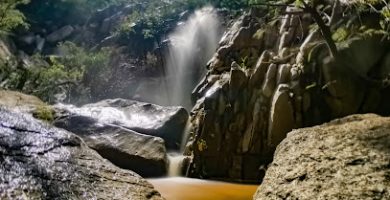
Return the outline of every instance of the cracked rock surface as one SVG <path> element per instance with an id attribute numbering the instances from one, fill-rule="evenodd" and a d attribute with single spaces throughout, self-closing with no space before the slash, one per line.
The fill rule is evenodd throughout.
<path id="1" fill-rule="evenodd" d="M 390 118 L 382 117 L 372 114 L 354 115 L 319 126 L 301 129 L 290 132 L 285 140 L 278 146 L 272 163 L 265 176 L 264 180 L 253 199 L 297 199 L 301 200 L 322 199 L 390 199 Z"/>
<path id="2" fill-rule="evenodd" d="M 29 116 L 13 112 L 0 108 L 0 199 L 127 199 L 138 200 L 149 199 L 156 200 L 163 199 L 157 191 L 153 189 L 153 186 L 133 172 L 119 169 L 99 156 L 96 152 L 88 148 L 82 140 L 77 136 L 65 131 L 40 122 Z"/>

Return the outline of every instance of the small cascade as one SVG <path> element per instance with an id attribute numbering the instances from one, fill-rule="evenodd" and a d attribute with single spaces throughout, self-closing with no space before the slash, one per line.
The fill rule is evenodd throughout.
<path id="1" fill-rule="evenodd" d="M 184 161 L 186 158 L 185 156 L 176 154 L 174 155 L 169 155 L 168 157 L 169 161 L 168 176 L 171 177 L 175 177 L 182 176 L 183 166 Z"/>
<path id="2" fill-rule="evenodd" d="M 188 109 L 191 109 L 191 102 L 190 98 L 191 92 L 201 77 L 205 74 L 206 70 L 205 66 L 215 51 L 222 33 L 221 24 L 216 10 L 211 7 L 206 7 L 196 11 L 190 16 L 186 22 L 180 23 L 173 33 L 168 36 L 168 40 L 170 41 L 170 46 L 167 54 L 166 55 L 166 80 L 167 104 L 174 106 L 182 106 Z"/>

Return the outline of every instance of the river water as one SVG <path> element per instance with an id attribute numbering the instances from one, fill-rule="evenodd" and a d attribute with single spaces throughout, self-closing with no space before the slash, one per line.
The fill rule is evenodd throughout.
<path id="1" fill-rule="evenodd" d="M 168 200 L 252 200 L 254 194 L 259 186 L 260 185 L 251 185 L 239 184 L 205 180 L 187 178 L 179 177 L 170 177 L 172 178 L 151 179 L 147 180 L 152 183 L 159 192 Z"/>

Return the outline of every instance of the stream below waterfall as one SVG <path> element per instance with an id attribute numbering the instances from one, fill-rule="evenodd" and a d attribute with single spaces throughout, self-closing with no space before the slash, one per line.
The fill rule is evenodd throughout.
<path id="1" fill-rule="evenodd" d="M 195 179 L 180 177 L 167 177 L 169 178 L 151 179 L 147 180 L 152 183 L 156 189 L 158 191 L 168 200 L 251 200 L 257 189 L 260 185 L 251 185 L 231 183 L 215 181 Z"/>

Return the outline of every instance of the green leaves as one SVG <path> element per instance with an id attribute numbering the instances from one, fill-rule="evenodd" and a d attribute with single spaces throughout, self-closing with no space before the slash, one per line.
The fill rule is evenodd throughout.
<path id="1" fill-rule="evenodd" d="M 333 33 L 332 37 L 335 42 L 341 42 L 347 39 L 349 35 L 348 32 L 348 31 L 345 27 L 341 27 L 339 28 Z"/>
<path id="2" fill-rule="evenodd" d="M 303 0 L 296 0 L 294 3 L 296 7 L 300 8 L 304 7 L 304 3 Z"/>
<path id="3" fill-rule="evenodd" d="M 154 38 L 160 33 L 163 33 L 168 31 L 170 23 L 178 19 L 180 14 L 186 11 L 190 11 L 208 5 L 212 5 L 218 8 L 224 8 L 229 10 L 233 13 L 236 11 L 247 7 L 249 2 L 258 2 L 264 0 L 173 0 L 169 1 L 157 0 L 134 0 L 130 3 L 141 5 L 138 10 L 130 14 L 122 24 L 117 28 L 116 33 L 121 36 L 130 37 L 137 34 L 142 35 L 145 39 Z"/>
<path id="4" fill-rule="evenodd" d="M 0 4 L 0 34 L 5 34 L 9 32 L 18 26 L 22 26 L 28 29 L 28 25 L 25 21 L 25 17 L 23 13 L 22 13 L 18 10 L 16 8 L 18 5 L 25 4 L 29 3 L 29 0 L 3 0 Z"/>
<path id="5" fill-rule="evenodd" d="M 29 58 L 30 66 L 24 66 L 19 62 L 0 62 L 0 86 L 12 90 L 19 90 L 26 93 L 35 95 L 48 102 L 53 102 L 56 100 L 55 95 L 62 94 L 68 98 L 75 100 L 83 96 L 91 97 L 91 91 L 106 83 L 110 77 L 111 69 L 109 64 L 110 56 L 110 51 L 107 49 L 103 49 L 96 52 L 89 52 L 71 42 L 66 42 L 59 45 L 59 47 L 64 54 L 63 56 L 51 56 L 47 59 L 38 54 Z"/>

